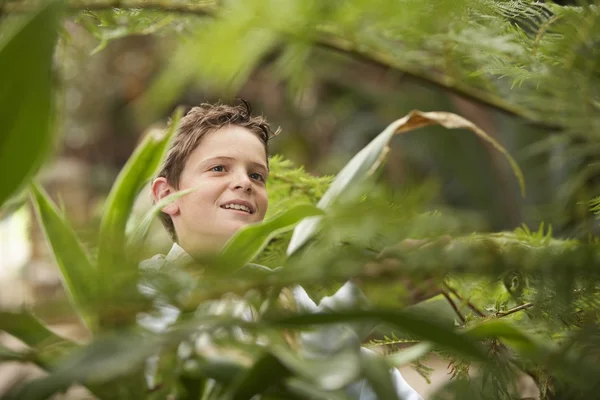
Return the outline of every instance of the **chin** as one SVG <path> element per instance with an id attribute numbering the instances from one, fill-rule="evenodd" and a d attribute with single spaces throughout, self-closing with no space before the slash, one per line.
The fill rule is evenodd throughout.
<path id="1" fill-rule="evenodd" d="M 225 229 L 225 233 L 229 235 L 230 236 L 234 235 L 237 231 L 246 226 L 250 223 L 246 222 L 238 221 L 233 221 L 229 223 L 228 223 L 226 228 Z"/>

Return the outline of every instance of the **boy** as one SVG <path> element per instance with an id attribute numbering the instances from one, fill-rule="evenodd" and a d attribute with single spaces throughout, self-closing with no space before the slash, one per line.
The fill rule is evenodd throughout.
<path id="1" fill-rule="evenodd" d="M 237 230 L 248 224 L 263 221 L 268 205 L 268 198 L 265 187 L 268 176 L 268 139 L 275 135 L 264 118 L 251 115 L 251 109 L 248 103 L 236 106 L 204 104 L 194 108 L 181 120 L 179 129 L 160 172 L 151 187 L 153 198 L 157 201 L 179 190 L 198 187 L 195 191 L 175 201 L 163 209 L 161 219 L 174 241 L 172 249 L 164 259 L 153 259 L 152 264 L 184 262 L 203 252 L 218 251 Z M 361 337 L 351 327 L 341 325 L 302 335 L 303 350 L 312 357 L 324 357 L 342 346 L 359 346 Z M 326 298 L 317 306 L 301 287 L 295 287 L 294 293 L 298 308 L 304 311 L 316 312 L 364 305 L 366 299 L 354 285 L 347 283 L 334 295 Z M 405 381 L 395 368 L 391 373 L 400 399 L 417 400 L 421 398 Z M 375 394 L 362 380 L 346 387 L 346 392 L 353 398 L 364 400 L 376 398 Z M 333 338 L 344 337 L 342 344 L 339 340 L 332 348 Z"/>

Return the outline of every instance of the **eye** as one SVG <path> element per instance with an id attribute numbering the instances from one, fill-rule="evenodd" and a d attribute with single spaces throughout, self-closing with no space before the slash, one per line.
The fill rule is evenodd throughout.
<path id="1" fill-rule="evenodd" d="M 222 165 L 218 165 L 213 167 L 209 170 L 216 172 L 223 172 L 225 171 L 225 167 Z"/>
<path id="2" fill-rule="evenodd" d="M 264 176 L 259 173 L 251 173 L 250 176 L 250 178 L 258 181 L 263 182 L 265 181 Z"/>

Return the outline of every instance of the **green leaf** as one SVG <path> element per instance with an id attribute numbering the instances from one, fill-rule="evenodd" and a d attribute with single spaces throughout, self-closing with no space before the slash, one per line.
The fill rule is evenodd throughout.
<path id="1" fill-rule="evenodd" d="M 509 321 L 497 319 L 489 320 L 466 329 L 464 334 L 479 340 L 491 338 L 497 338 L 502 339 L 508 344 L 516 350 L 527 353 L 531 356 L 541 353 L 546 353 L 550 351 L 550 346 L 541 342 L 519 328 Z"/>
<path id="2" fill-rule="evenodd" d="M 18 352 L 16 352 L 12 350 L 0 345 L 0 363 L 10 361 L 28 361 L 28 356 L 29 355 Z"/>
<path id="3" fill-rule="evenodd" d="M 131 398 L 134 394 L 138 395 L 147 390 L 142 379 L 132 380 L 133 375 L 139 378 L 139 374 L 131 375 L 140 371 L 146 359 L 153 354 L 160 348 L 161 340 L 155 337 L 145 337 L 129 334 L 122 334 L 118 336 L 108 337 L 97 340 L 86 346 L 74 351 L 59 364 L 49 376 L 27 382 L 13 390 L 9 395 L 8 399 L 27 399 L 31 400 L 44 399 L 67 388 L 72 384 L 76 382 L 86 385 L 90 390 L 100 398 Z M 112 380 L 118 380 L 125 377 L 133 381 L 118 385 Z M 110 385 L 102 384 L 111 381 Z M 116 397 L 117 393 L 122 396 Z"/>
<path id="4" fill-rule="evenodd" d="M 211 356 L 206 358 L 193 360 L 185 366 L 186 375 L 194 377 L 206 377 L 226 384 L 230 384 L 244 374 L 247 368 L 244 366 L 236 362 L 223 357 Z"/>
<path id="5" fill-rule="evenodd" d="M 156 130 L 149 132 L 122 169 L 113 186 L 104 205 L 104 214 L 101 222 L 98 252 L 98 265 L 102 268 L 118 268 L 125 259 L 125 228 L 136 198 L 143 186 L 156 172 L 168 148 L 169 143 L 175 132 L 182 114 L 182 108 L 178 108 L 175 112 L 170 128 L 166 131 Z"/>
<path id="6" fill-rule="evenodd" d="M 386 362 L 379 356 L 373 353 L 363 353 L 361 356 L 361 360 L 362 370 L 364 375 L 379 399 L 388 399 L 393 400 L 398 398 L 395 387 L 393 383 L 390 369 Z"/>
<path id="7" fill-rule="evenodd" d="M 357 321 L 382 323 L 438 345 L 442 346 L 447 349 L 455 351 L 476 360 L 485 361 L 486 357 L 480 348 L 473 339 L 437 322 L 426 315 L 417 315 L 403 311 L 381 310 L 353 310 L 353 311 L 330 313 L 300 314 L 271 320 L 270 323 L 279 327 L 301 329 L 311 325 L 316 325 L 353 322 Z"/>
<path id="8" fill-rule="evenodd" d="M 14 31 L 3 35 L 0 45 L 0 117 L 2 123 L 2 132 L 0 136 L 0 170 L 4 171 L 0 191 L 0 205 L 24 185 L 39 167 L 52 142 L 51 120 L 52 116 L 52 80 L 51 75 L 53 51 L 56 41 L 62 3 L 58 1 L 41 2 L 41 7 L 36 12 L 26 16 Z"/>
<path id="9" fill-rule="evenodd" d="M 297 378 L 290 378 L 285 381 L 285 385 L 288 390 L 306 399 L 329 400 L 351 400 L 343 391 L 325 391 L 319 388 L 314 385 Z"/>
<path id="10" fill-rule="evenodd" d="M 12 312 L 0 312 L 0 329 L 25 343 L 27 345 L 34 348 L 44 345 L 49 345 L 65 341 L 65 339 L 52 332 L 37 318 L 33 314 L 23 311 L 18 313 Z"/>
<path id="11" fill-rule="evenodd" d="M 129 235 L 127 248 L 133 251 L 140 248 L 145 240 L 150 229 L 151 224 L 164 207 L 170 204 L 176 200 L 198 189 L 199 186 L 176 192 L 162 199 L 153 206 L 142 218 L 131 234 Z"/>
<path id="12" fill-rule="evenodd" d="M 52 253 L 60 270 L 63 284 L 71 302 L 88 328 L 92 329 L 94 324 L 89 309 L 91 303 L 95 298 L 95 283 L 97 276 L 97 271 L 91 263 L 85 250 L 74 231 L 42 188 L 35 183 L 31 187 L 31 195 L 38 219 L 47 241 L 52 249 Z"/>
<path id="13" fill-rule="evenodd" d="M 253 366 L 246 371 L 233 385 L 226 398 L 232 400 L 244 400 L 252 398 L 255 395 L 263 392 L 269 388 L 275 386 L 280 381 L 290 374 L 289 370 L 272 354 L 266 353 L 255 362 Z"/>
<path id="14" fill-rule="evenodd" d="M 522 194 L 525 190 L 522 172 L 514 160 L 506 150 L 490 136 L 471 122 L 455 114 L 444 112 L 423 112 L 414 110 L 404 117 L 392 123 L 381 133 L 351 159 L 336 177 L 330 187 L 318 203 L 319 208 L 326 209 L 330 206 L 344 193 L 350 188 L 359 185 L 374 174 L 377 169 L 382 165 L 389 150 L 389 142 L 394 135 L 408 132 L 421 127 L 438 124 L 449 129 L 461 128 L 470 130 L 506 156 L 521 186 Z M 313 217 L 301 222 L 295 229 L 286 254 L 291 255 L 303 246 L 316 232 L 321 218 Z"/>
<path id="15" fill-rule="evenodd" d="M 324 212 L 313 205 L 306 204 L 302 205 L 297 205 L 261 223 L 249 225 L 238 231 L 225 246 L 217 262 L 220 267 L 218 273 L 224 273 L 236 270 L 242 267 L 254 259 L 268 243 L 275 236 L 291 229 L 304 218 L 322 214 Z"/>
<path id="16" fill-rule="evenodd" d="M 395 367 L 400 367 L 407 364 L 417 360 L 422 357 L 428 354 L 433 348 L 432 344 L 426 342 L 422 342 L 409 347 L 409 348 L 396 352 L 386 357 L 386 359 L 389 365 Z"/>

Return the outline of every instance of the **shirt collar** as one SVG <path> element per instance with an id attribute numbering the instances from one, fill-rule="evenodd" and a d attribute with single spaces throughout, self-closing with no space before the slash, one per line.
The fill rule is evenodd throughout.
<path id="1" fill-rule="evenodd" d="M 179 243 L 174 243 L 170 250 L 165 259 L 166 264 L 189 264 L 194 263 L 194 260 L 190 254 L 185 251 L 182 247 L 177 244 Z"/>

